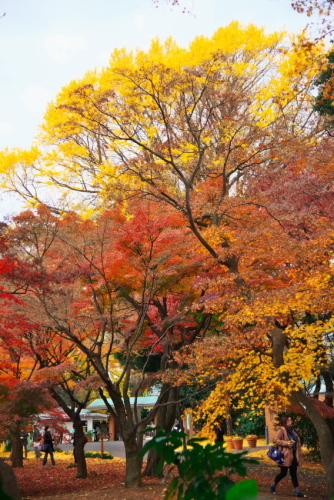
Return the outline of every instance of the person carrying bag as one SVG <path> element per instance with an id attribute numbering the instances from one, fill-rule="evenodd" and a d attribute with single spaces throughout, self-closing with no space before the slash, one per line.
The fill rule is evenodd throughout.
<path id="1" fill-rule="evenodd" d="M 51 462 L 54 467 L 56 464 L 53 453 L 54 453 L 53 441 L 51 433 L 48 429 L 49 429 L 49 426 L 45 426 L 45 431 L 43 437 L 43 441 L 41 445 L 41 450 L 45 453 L 42 465 L 45 466 L 47 462 L 48 454 L 50 454 Z"/>
<path id="2" fill-rule="evenodd" d="M 284 462 L 278 465 L 281 470 L 269 487 L 272 494 L 276 494 L 276 486 L 287 474 L 288 470 L 289 470 L 294 488 L 294 496 L 299 497 L 306 498 L 307 496 L 301 493 L 299 486 L 297 475 L 297 469 L 301 462 L 301 442 L 296 432 L 293 427 L 293 423 L 291 417 L 287 416 L 283 416 L 281 420 L 281 425 L 276 434 L 274 441 L 278 446 L 278 450 L 282 452 L 284 456 Z"/>

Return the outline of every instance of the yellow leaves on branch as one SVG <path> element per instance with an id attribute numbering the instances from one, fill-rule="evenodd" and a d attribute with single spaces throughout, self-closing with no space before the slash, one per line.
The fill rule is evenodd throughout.
<path id="1" fill-rule="evenodd" d="M 266 406 L 270 406 L 275 409 L 283 407 L 288 404 L 291 394 L 304 386 L 305 382 L 316 379 L 321 369 L 329 363 L 329 346 L 326 340 L 326 335 L 333 330 L 333 322 L 330 320 L 325 322 L 319 321 L 309 325 L 305 324 L 299 327 L 293 326 L 287 328 L 285 332 L 288 336 L 289 348 L 284 351 L 284 363 L 279 368 L 275 368 L 271 354 L 271 342 L 261 344 L 259 339 L 251 341 L 245 333 L 244 342 L 240 335 L 235 339 L 231 337 L 227 339 L 209 338 L 196 345 L 194 352 L 182 361 L 189 363 L 193 368 L 188 375 L 188 384 L 192 379 L 201 380 L 202 376 L 207 379 L 218 380 L 215 388 L 207 399 L 196 409 L 195 416 L 197 420 L 206 419 L 206 429 L 211 428 L 217 419 L 228 415 L 230 406 L 249 411 L 258 412 Z"/>
<path id="2" fill-rule="evenodd" d="M 33 147 L 29 150 L 13 149 L 6 149 L 0 152 L 0 175 L 3 177 L 7 175 L 10 176 L 15 173 L 15 169 L 20 165 L 24 168 L 28 168 L 36 163 L 39 159 L 41 154 L 39 149 L 37 147 Z"/>
<path id="3" fill-rule="evenodd" d="M 211 174 L 214 179 L 223 166 L 227 174 L 251 157 L 252 166 L 265 160 L 261 155 L 268 150 L 271 130 L 281 120 L 284 127 L 289 123 L 298 129 L 299 119 L 304 120 L 308 99 L 308 86 L 312 78 L 319 70 L 322 49 L 320 45 L 308 46 L 304 37 L 292 47 L 285 32 L 267 34 L 263 29 L 252 25 L 244 26 L 237 22 L 218 29 L 212 37 L 199 36 L 185 49 L 169 38 L 164 42 L 154 39 L 148 51 L 117 49 L 111 54 L 109 66 L 100 71 L 90 71 L 82 79 L 73 81 L 65 87 L 48 107 L 38 141 L 47 148 L 38 162 L 33 162 L 46 184 L 55 186 L 63 192 L 73 191 L 92 198 L 111 197 L 113 190 L 118 192 L 154 189 L 176 199 L 183 196 L 182 184 L 192 179 L 193 172 L 203 161 L 203 179 Z M 11 158 L 12 169 L 20 163 Z M 304 103 L 300 107 L 301 95 Z"/>

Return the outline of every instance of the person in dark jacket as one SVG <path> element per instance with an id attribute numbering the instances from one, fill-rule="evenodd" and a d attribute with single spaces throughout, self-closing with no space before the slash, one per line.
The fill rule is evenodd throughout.
<path id="1" fill-rule="evenodd" d="M 27 449 L 28 443 L 28 437 L 29 435 L 27 431 L 25 430 L 21 432 L 20 437 L 21 443 L 23 450 L 25 458 L 27 458 L 28 454 L 28 447 Z"/>
<path id="2" fill-rule="evenodd" d="M 215 426 L 214 427 L 214 431 L 216 435 L 215 442 L 216 444 L 221 443 L 224 441 L 224 430 L 223 426 L 221 422 L 217 422 Z"/>
<path id="3" fill-rule="evenodd" d="M 297 475 L 297 469 L 301 462 L 301 442 L 296 432 L 293 427 L 293 422 L 290 416 L 283 416 L 281 420 L 281 426 L 278 430 L 275 437 L 274 442 L 278 445 L 278 449 L 284 453 L 284 464 L 280 465 L 280 472 L 270 486 L 270 490 L 272 494 L 276 494 L 276 486 L 287 474 L 289 469 L 294 489 L 294 496 L 304 498 L 308 497 L 301 492 L 299 486 Z"/>
<path id="4" fill-rule="evenodd" d="M 45 426 L 45 431 L 43 437 L 44 445 L 42 451 L 46 452 L 45 453 L 42 465 L 45 466 L 47 462 L 48 454 L 50 454 L 51 462 L 54 467 L 56 464 L 53 453 L 54 453 L 53 441 L 51 433 L 49 430 L 49 426 Z"/>

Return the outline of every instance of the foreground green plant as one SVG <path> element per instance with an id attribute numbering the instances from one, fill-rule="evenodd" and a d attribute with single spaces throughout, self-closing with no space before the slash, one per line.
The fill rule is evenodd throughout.
<path id="1" fill-rule="evenodd" d="M 152 448 L 162 457 L 155 471 L 161 475 L 165 464 L 172 466 L 168 470 L 168 474 L 176 470 L 177 476 L 169 483 L 164 500 L 255 500 L 259 491 L 255 480 L 245 480 L 235 484 L 230 477 L 234 472 L 245 478 L 247 470 L 246 465 L 257 463 L 256 460 L 244 458 L 245 453 L 235 454 L 227 453 L 220 444 L 201 444 L 205 439 L 190 439 L 185 446 L 186 434 L 182 432 L 172 431 L 168 433 L 163 430 L 158 430 L 156 436 L 146 443 L 142 451 L 142 456 Z"/>

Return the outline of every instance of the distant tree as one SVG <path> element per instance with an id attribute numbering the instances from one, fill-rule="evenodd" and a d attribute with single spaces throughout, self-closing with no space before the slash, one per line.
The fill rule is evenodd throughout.
<path id="1" fill-rule="evenodd" d="M 333 127 L 334 121 L 333 122 L 334 110 L 334 51 L 330 51 L 327 57 L 328 63 L 327 67 L 319 76 L 315 83 L 318 88 L 319 92 L 315 99 L 314 109 L 324 116 L 326 123 L 329 128 Z"/>

